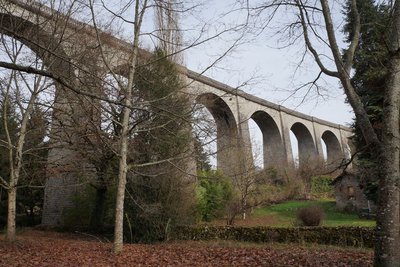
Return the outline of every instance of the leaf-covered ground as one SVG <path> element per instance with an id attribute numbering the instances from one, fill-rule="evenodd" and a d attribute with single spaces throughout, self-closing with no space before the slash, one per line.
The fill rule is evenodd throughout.
<path id="1" fill-rule="evenodd" d="M 274 244 L 251 244 L 231 242 L 176 242 L 151 245 L 135 244 L 125 244 L 123 253 L 115 256 L 111 251 L 111 243 L 102 241 L 98 239 L 80 234 L 72 234 L 36 231 L 26 231 L 19 234 L 18 240 L 13 246 L 4 242 L 4 236 L 0 234 L 0 266 L 91 266 L 216 266 L 220 267 L 225 266 L 372 266 L 373 250 L 360 250 L 321 246 L 310 246 Z"/>

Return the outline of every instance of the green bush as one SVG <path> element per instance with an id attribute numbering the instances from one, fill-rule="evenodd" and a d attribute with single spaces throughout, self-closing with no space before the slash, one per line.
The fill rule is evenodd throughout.
<path id="1" fill-rule="evenodd" d="M 175 238 L 179 240 L 232 240 L 250 242 L 272 242 L 295 243 L 313 243 L 329 245 L 364 247 L 373 247 L 374 243 L 374 228 L 364 227 L 315 227 L 311 228 L 307 227 L 282 228 L 260 227 L 238 227 L 198 226 L 194 227 L 182 226 L 177 229 Z"/>
<path id="2" fill-rule="evenodd" d="M 231 182 L 227 177 L 223 176 L 221 172 L 212 170 L 208 170 L 206 171 L 201 171 L 198 175 L 199 179 L 199 183 L 197 189 L 197 201 L 198 199 L 197 209 L 201 220 L 206 221 L 210 221 L 213 219 L 223 216 L 226 207 L 229 202 L 233 197 L 233 188 Z"/>
<path id="3" fill-rule="evenodd" d="M 315 198 L 330 198 L 334 197 L 334 192 L 333 187 L 331 184 L 333 178 L 329 176 L 315 176 L 311 178 L 311 195 Z"/>

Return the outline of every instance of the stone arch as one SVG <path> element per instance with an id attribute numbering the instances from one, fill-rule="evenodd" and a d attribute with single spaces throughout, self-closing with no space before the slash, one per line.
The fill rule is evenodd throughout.
<path id="1" fill-rule="evenodd" d="M 226 175 L 232 174 L 233 166 L 237 165 L 237 162 L 235 162 L 236 156 L 237 140 L 238 136 L 237 129 L 237 124 L 234 116 L 230 108 L 222 98 L 212 93 L 205 93 L 200 95 L 196 98 L 196 102 L 205 106 L 210 113 L 213 117 L 216 124 L 217 136 L 217 167 L 223 171 Z"/>
<path id="2" fill-rule="evenodd" d="M 277 166 L 286 165 L 287 162 L 285 150 L 283 142 L 279 128 L 275 121 L 267 112 L 263 111 L 255 111 L 251 117 L 261 130 L 263 138 L 263 152 L 264 168 L 273 166 Z"/>
<path id="3" fill-rule="evenodd" d="M 38 25 L 27 20 L 10 14 L 0 13 L 0 33 L 12 37 L 28 47 L 41 59 L 46 68 L 55 80 L 55 84 L 56 90 L 54 102 L 56 107 L 54 110 L 52 128 L 56 128 L 57 121 L 64 125 L 76 125 L 78 121 L 82 119 L 82 115 L 88 114 L 81 109 L 84 105 L 72 90 L 66 89 L 64 82 L 69 82 L 77 86 L 76 81 L 81 81 L 80 85 L 88 85 L 93 83 L 85 77 L 77 78 L 76 72 L 77 68 L 73 66 L 71 57 L 67 55 L 62 44 L 62 40 L 56 39 L 56 34 L 53 32 L 50 33 Z M 73 116 L 62 114 L 67 113 L 71 114 L 71 112 L 57 112 L 61 110 L 74 110 Z M 61 140 L 63 137 L 57 137 L 58 130 L 53 132 L 52 136 Z"/>
<path id="4" fill-rule="evenodd" d="M 317 152 L 315 144 L 312 136 L 310 132 L 307 127 L 303 124 L 299 122 L 297 122 L 292 125 L 290 129 L 296 137 L 296 138 L 298 142 L 299 163 L 299 167 L 303 166 L 303 165 L 312 163 L 317 157 Z"/>
<path id="5" fill-rule="evenodd" d="M 43 61 L 47 68 L 51 69 L 52 73 L 59 77 L 66 78 L 72 78 L 75 76 L 67 55 L 60 44 L 59 40 L 56 40 L 53 35 L 47 32 L 39 26 L 25 19 L 8 14 L 0 13 L 0 32 L 13 38 L 19 41 L 28 47 L 38 55 Z"/>
<path id="6" fill-rule="evenodd" d="M 327 164 L 340 163 L 337 161 L 340 161 L 343 157 L 343 155 L 340 143 L 338 139 L 334 133 L 328 130 L 327 130 L 322 134 L 321 138 L 324 142 L 326 146 L 327 158 L 326 162 Z"/>

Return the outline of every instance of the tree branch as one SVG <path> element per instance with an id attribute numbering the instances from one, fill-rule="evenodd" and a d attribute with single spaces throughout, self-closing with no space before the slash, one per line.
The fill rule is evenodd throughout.
<path id="1" fill-rule="evenodd" d="M 355 51 L 358 45 L 359 41 L 359 35 L 361 26 L 360 19 L 360 15 L 357 8 L 356 0 L 352 0 L 352 4 L 351 8 L 354 15 L 354 34 L 348 49 L 346 50 L 344 63 L 345 63 L 344 67 L 347 73 L 350 74 L 351 68 L 352 68 Z"/>
<path id="2" fill-rule="evenodd" d="M 332 71 L 326 68 L 322 62 L 320 58 L 318 53 L 313 46 L 308 35 L 308 29 L 305 18 L 304 13 L 304 8 L 305 8 L 301 0 L 296 0 L 297 5 L 299 10 L 300 19 L 303 30 L 303 34 L 306 45 L 312 54 L 317 64 L 322 72 L 327 75 L 330 76 L 334 77 L 339 78 L 339 73 L 335 71 Z"/>

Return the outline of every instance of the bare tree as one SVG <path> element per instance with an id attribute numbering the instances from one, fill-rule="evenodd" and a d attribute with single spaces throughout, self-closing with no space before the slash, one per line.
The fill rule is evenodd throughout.
<path id="1" fill-rule="evenodd" d="M 125 92 L 125 98 L 121 126 L 121 131 L 119 155 L 120 156 L 119 165 L 118 182 L 116 202 L 114 240 L 114 252 L 118 253 L 122 251 L 123 245 L 123 229 L 124 207 L 125 192 L 128 167 L 127 163 L 128 147 L 129 121 L 131 111 L 130 107 L 132 103 L 132 98 L 134 83 L 135 72 L 138 59 L 139 47 L 139 40 L 140 32 L 145 12 L 148 7 L 148 1 L 144 0 L 142 4 L 141 2 L 136 0 L 134 12 L 134 33 L 131 58 L 129 66 L 128 82 L 126 88 L 123 88 Z"/>
<path id="2" fill-rule="evenodd" d="M 298 40 L 302 36 L 307 53 L 312 57 L 319 68 L 321 74 L 339 79 L 347 99 L 354 111 L 356 118 L 367 144 L 378 152 L 381 168 L 379 180 L 379 214 L 377 218 L 377 242 L 375 248 L 375 266 L 399 266 L 400 259 L 399 246 L 400 231 L 399 226 L 399 120 L 399 93 L 400 89 L 398 70 L 400 66 L 399 56 L 400 1 L 393 2 L 392 24 L 389 30 L 391 38 L 388 43 L 391 56 L 390 61 L 390 78 L 385 92 L 384 125 L 384 135 L 380 141 L 372 126 L 366 111 L 351 81 L 351 70 L 355 52 L 359 43 L 360 19 L 356 0 L 350 1 L 354 21 L 352 26 L 354 32 L 347 48 L 343 51 L 339 47 L 330 3 L 326 0 L 315 1 L 303 0 L 289 1 L 266 1 L 261 5 L 253 7 L 246 6 L 246 10 L 260 19 L 260 15 L 268 12 L 268 17 L 264 20 L 260 20 L 264 29 L 281 8 L 292 11 L 296 14 L 295 21 L 290 21 L 286 28 L 293 40 Z M 323 52 L 318 50 L 317 43 L 325 44 L 330 52 L 328 57 Z M 326 63 L 326 58 L 330 58 L 330 65 Z"/>
<path id="3" fill-rule="evenodd" d="M 3 121 L 1 122 L 5 131 L 5 139 L 0 141 L 0 145 L 6 148 L 9 165 L 9 177 L 0 177 L 1 186 L 7 190 L 8 194 L 7 236 L 8 242 L 14 242 L 16 238 L 16 217 L 17 189 L 20 185 L 24 162 L 25 155 L 32 152 L 27 149 L 25 145 L 28 138 L 34 138 L 30 134 L 29 123 L 34 111 L 40 95 L 47 91 L 51 86 L 43 76 L 30 76 L 12 69 L 2 81 L 6 83 L 0 86 L 2 100 L 2 115 Z M 18 41 L 2 36 L 2 40 L 4 51 L 11 62 L 15 64 L 25 60 L 25 62 L 30 59 L 26 53 L 27 48 Z M 9 105 L 13 105 L 16 109 L 18 120 L 18 129 L 16 133 L 9 132 L 9 117 L 12 114 L 8 114 L 12 109 Z M 44 67 L 37 56 L 33 56 L 33 62 L 39 69 Z M 31 147 L 30 150 L 35 149 Z"/>

